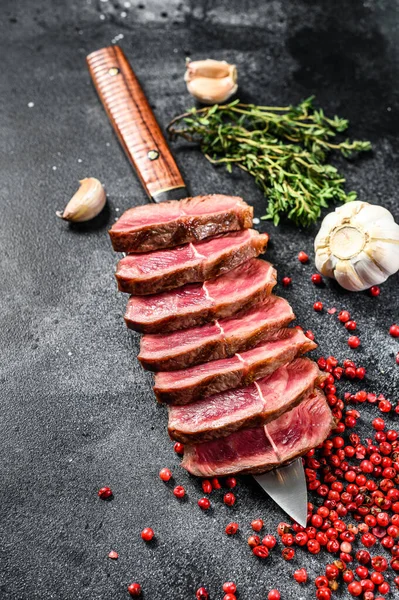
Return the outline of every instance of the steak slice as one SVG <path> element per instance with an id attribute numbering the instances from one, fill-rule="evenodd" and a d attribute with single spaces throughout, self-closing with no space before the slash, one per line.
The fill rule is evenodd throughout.
<path id="1" fill-rule="evenodd" d="M 144 368 L 154 371 L 171 371 L 186 368 L 213 360 L 231 357 L 238 352 L 248 350 L 269 337 L 270 333 L 285 326 L 295 318 L 292 308 L 285 299 L 275 296 L 269 296 L 263 302 L 248 310 L 241 312 L 235 316 L 210 323 L 201 327 L 187 329 L 168 334 L 148 334 L 141 337 L 140 351 L 138 358 Z"/>
<path id="2" fill-rule="evenodd" d="M 296 407 L 265 426 L 237 431 L 226 437 L 196 445 L 186 445 L 182 465 L 191 474 L 204 477 L 229 475 L 239 473 L 261 473 L 280 466 L 304 454 L 324 441 L 329 434 L 333 425 L 333 417 L 323 393 L 319 390 L 310 394 Z"/>
<path id="3" fill-rule="evenodd" d="M 269 295 L 276 283 L 276 271 L 269 262 L 254 258 L 242 264 L 231 271 L 212 280 L 202 283 L 188 284 L 178 289 L 149 296 L 131 296 L 128 302 L 125 317 L 125 322 L 130 329 L 145 333 L 165 333 L 190 327 L 200 326 L 215 319 L 229 317 L 243 309 L 249 309 Z"/>
<path id="4" fill-rule="evenodd" d="M 168 410 L 169 415 L 168 430 L 171 438 L 186 443 L 198 443 L 226 436 L 240 429 L 261 426 L 277 418 L 297 405 L 305 395 L 314 390 L 315 385 L 324 379 L 315 362 L 305 358 L 300 358 L 282 366 L 269 376 L 258 380 L 248 387 L 228 390 L 207 398 L 204 398 L 185 406 L 170 406 Z"/>
<path id="5" fill-rule="evenodd" d="M 268 241 L 268 235 L 259 233 L 251 228 L 242 231 L 213 238 L 193 244 L 192 243 L 172 249 L 168 249 L 147 253 L 128 255 L 118 263 L 116 274 L 119 290 L 138 295 L 144 295 L 156 293 L 175 288 L 188 283 L 200 282 L 214 278 L 233 269 L 242 263 L 264 252 Z"/>
<path id="6" fill-rule="evenodd" d="M 155 375 L 155 383 L 154 390 L 158 400 L 166 403 L 183 405 L 204 397 L 210 396 L 225 390 L 249 385 L 255 380 L 269 375 L 282 365 L 291 361 L 298 356 L 317 347 L 315 343 L 306 337 L 301 330 L 295 328 L 278 330 L 271 339 L 260 344 L 253 349 L 226 359 L 218 360 L 175 372 L 160 372 Z"/>
<path id="7" fill-rule="evenodd" d="M 253 209 L 239 197 L 217 194 L 187 198 L 180 201 L 172 201 L 155 204 L 148 204 L 127 210 L 112 227 L 109 233 L 114 250 L 129 253 L 145 252 L 167 248 L 201 240 L 221 233 L 249 228 L 252 226 Z"/>

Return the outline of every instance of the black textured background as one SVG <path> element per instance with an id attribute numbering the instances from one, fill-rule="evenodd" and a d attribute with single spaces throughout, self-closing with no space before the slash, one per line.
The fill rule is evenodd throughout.
<path id="1" fill-rule="evenodd" d="M 182 472 L 165 430 L 165 412 L 153 400 L 150 375 L 142 371 L 135 359 L 139 338 L 126 330 L 122 319 L 126 298 L 116 292 L 113 271 L 116 260 L 105 231 L 124 209 L 147 201 L 114 136 L 90 82 L 84 59 L 89 52 L 117 41 L 127 53 L 162 125 L 192 104 L 183 83 L 184 57 L 225 59 L 238 65 L 241 99 L 281 106 L 315 93 L 321 107 L 351 119 L 351 135 L 372 140 L 374 154 L 355 163 L 341 163 L 350 189 L 357 189 L 360 199 L 383 204 L 399 218 L 397 199 L 399 179 L 398 158 L 399 59 L 398 1 L 224 1 L 88 0 L 1 0 L 0 12 L 1 292 L 0 546 L 0 597 L 6 599 L 126 599 L 128 582 L 140 581 L 146 600 L 191 600 L 198 585 L 207 584 L 213 600 L 222 598 L 221 583 L 233 579 L 238 585 L 240 600 L 265 600 L 269 588 L 278 587 L 284 600 L 294 593 L 300 598 L 314 597 L 314 584 L 300 587 L 291 579 L 294 568 L 307 565 L 311 576 L 322 574 L 329 555 L 313 558 L 299 550 L 293 563 L 284 563 L 277 548 L 265 563 L 254 558 L 245 543 L 251 518 L 263 517 L 266 532 L 273 532 L 284 514 L 247 478 L 240 480 L 235 508 L 224 507 L 219 492 L 212 496 L 214 509 L 206 514 L 199 509 L 200 483 Z M 283 292 L 292 303 L 300 324 L 313 330 L 321 346 L 315 355 L 356 356 L 356 361 L 367 367 L 367 388 L 398 400 L 399 367 L 394 362 L 399 343 L 387 334 L 389 326 L 398 319 L 398 275 L 384 284 L 380 298 L 342 292 L 333 282 L 318 290 L 309 281 L 313 265 L 302 266 L 295 257 L 302 248 L 313 257 L 312 244 L 316 230 L 302 231 L 289 226 L 261 225 L 272 237 L 267 256 L 283 275 L 293 277 L 293 287 Z M 195 150 L 174 146 L 177 159 L 193 193 L 220 192 L 241 194 L 254 205 L 257 218 L 262 215 L 265 200 L 249 178 L 215 169 Z M 98 177 L 106 186 L 109 204 L 103 215 L 87 226 L 69 226 L 55 216 L 75 191 L 78 179 L 88 176 Z M 328 307 L 348 308 L 358 322 L 362 347 L 352 352 L 346 345 L 347 332 L 333 315 L 315 313 L 311 307 L 317 298 Z M 179 503 L 156 475 L 164 465 L 173 469 L 175 480 L 188 488 L 188 500 Z M 241 524 L 241 535 L 231 539 L 224 534 L 225 524 L 233 519 Z M 98 500 L 97 489 L 108 483 L 116 495 L 111 503 Z M 150 524 L 155 529 L 157 542 L 147 546 L 138 533 Z M 379 411 L 365 408 L 358 430 L 367 433 L 367 421 Z M 116 563 L 106 557 L 111 548 L 120 552 Z"/>

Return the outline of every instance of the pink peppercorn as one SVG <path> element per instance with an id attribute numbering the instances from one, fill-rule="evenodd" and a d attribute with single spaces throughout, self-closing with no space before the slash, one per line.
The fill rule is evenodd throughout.
<path id="1" fill-rule="evenodd" d="M 315 285 L 321 285 L 323 281 L 321 275 L 317 273 L 316 274 L 312 274 L 311 279 L 312 283 Z"/>
<path id="2" fill-rule="evenodd" d="M 304 251 L 300 251 L 298 254 L 298 260 L 302 263 L 304 264 L 308 262 L 309 258 L 309 257 Z"/>

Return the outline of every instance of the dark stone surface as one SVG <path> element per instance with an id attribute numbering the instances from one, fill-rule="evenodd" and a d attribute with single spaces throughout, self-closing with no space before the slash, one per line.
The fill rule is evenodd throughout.
<path id="1" fill-rule="evenodd" d="M 322 573 L 329 556 L 321 554 L 315 561 L 300 551 L 293 563 L 284 563 L 277 549 L 264 564 L 252 556 L 245 542 L 251 518 L 263 517 L 266 532 L 273 532 L 284 515 L 248 478 L 240 481 L 236 507 L 223 506 L 220 493 L 213 494 L 213 510 L 204 515 L 195 504 L 201 494 L 200 483 L 182 472 L 165 431 L 165 411 L 153 401 L 150 375 L 143 372 L 135 359 L 139 338 L 126 330 L 122 319 L 126 298 L 116 292 L 113 276 L 115 261 L 106 230 L 123 209 L 147 201 L 117 142 L 92 87 L 85 65 L 86 54 L 117 39 L 127 53 L 162 124 L 191 104 L 182 78 L 185 57 L 226 59 L 239 65 L 241 99 L 281 106 L 315 93 L 325 110 L 350 118 L 352 135 L 373 141 L 373 155 L 358 162 L 341 164 L 350 188 L 358 190 L 360 199 L 383 204 L 399 218 L 398 203 L 398 2 L 348 1 L 245 2 L 237 0 L 187 2 L 66 0 L 57 2 L 2 0 L 0 53 L 1 175 L 1 368 L 1 532 L 0 597 L 6 599 L 126 599 L 128 582 L 141 581 L 146 599 L 190 600 L 199 584 L 207 584 L 213 599 L 222 598 L 222 582 L 236 580 L 242 600 L 264 600 L 270 587 L 279 587 L 283 599 L 294 593 L 300 598 L 314 597 L 313 583 L 301 588 L 291 580 L 294 567 L 306 565 L 311 576 Z M 292 303 L 300 323 L 314 331 L 321 346 L 314 356 L 334 353 L 340 360 L 352 355 L 368 369 L 367 388 L 398 400 L 399 368 L 393 359 L 399 345 L 386 331 L 398 318 L 398 276 L 390 278 L 378 299 L 346 293 L 331 282 L 319 290 L 308 281 L 313 267 L 299 264 L 296 254 L 302 248 L 311 254 L 315 229 L 306 231 L 263 224 L 273 239 L 267 255 L 282 275 L 292 275 L 294 285 L 283 293 Z M 255 206 L 256 215 L 261 217 L 265 200 L 249 178 L 213 169 L 197 151 L 175 146 L 176 157 L 193 193 L 230 192 L 241 194 Z M 75 191 L 78 178 L 96 176 L 107 186 L 108 206 L 104 214 L 88 226 L 69 226 L 54 216 Z M 327 307 L 348 308 L 358 322 L 363 347 L 357 352 L 347 349 L 347 333 L 333 315 L 314 313 L 312 303 L 321 298 Z M 156 475 L 164 465 L 173 469 L 176 481 L 188 489 L 188 500 L 179 503 Z M 138 532 L 150 524 L 156 531 L 157 543 L 146 546 Z M 241 534 L 232 540 L 224 534 L 225 524 L 233 519 L 241 524 Z M 111 502 L 100 502 L 95 492 L 107 483 L 116 495 Z M 377 408 L 367 408 L 358 428 L 365 436 Z M 112 548 L 121 555 L 115 563 L 106 558 Z"/>

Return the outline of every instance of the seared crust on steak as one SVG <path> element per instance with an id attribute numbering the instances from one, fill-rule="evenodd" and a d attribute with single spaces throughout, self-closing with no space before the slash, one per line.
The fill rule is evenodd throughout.
<path id="1" fill-rule="evenodd" d="M 131 296 L 128 302 L 125 315 L 125 321 L 128 328 L 143 333 L 166 333 L 182 329 L 204 325 L 216 319 L 228 318 L 243 310 L 248 310 L 269 296 L 277 282 L 276 271 L 269 262 L 254 258 L 230 271 L 214 279 L 201 283 L 188 284 L 180 288 L 157 294 L 146 296 Z"/>
<path id="2" fill-rule="evenodd" d="M 251 258 L 255 257 L 264 252 L 269 238 L 267 234 L 259 234 L 256 230 L 247 229 L 242 231 L 230 234 L 226 234 L 212 239 L 167 250 L 141 254 L 131 254 L 122 259 L 117 266 L 116 277 L 120 291 L 138 295 L 152 294 L 176 288 L 189 283 L 200 282 L 215 278 L 233 269 Z"/>
<path id="3" fill-rule="evenodd" d="M 248 310 L 227 319 L 222 319 L 203 326 L 179 331 L 168 334 L 145 335 L 141 338 L 140 351 L 138 358 L 144 368 L 154 371 L 170 371 L 186 368 L 213 360 L 217 360 L 230 357 L 239 352 L 249 350 L 272 335 L 274 331 L 287 325 L 296 317 L 287 301 L 277 296 L 269 296 L 263 302 Z"/>
<path id="4" fill-rule="evenodd" d="M 298 406 L 267 425 L 256 428 L 240 430 L 226 437 L 200 444 L 186 445 L 182 465 L 188 471 L 193 475 L 203 477 L 222 476 L 240 473 L 262 473 L 284 465 L 301 456 L 324 441 L 329 434 L 334 424 L 333 416 L 323 393 L 319 390 L 309 394 Z"/>
<path id="5" fill-rule="evenodd" d="M 140 253 L 169 248 L 188 243 L 198 241 L 227 232 L 250 228 L 252 225 L 253 209 L 239 197 L 217 194 L 192 197 L 178 201 L 174 200 L 157 204 L 149 204 L 129 209 L 122 215 L 109 231 L 112 244 L 115 251 L 130 253 Z"/>

